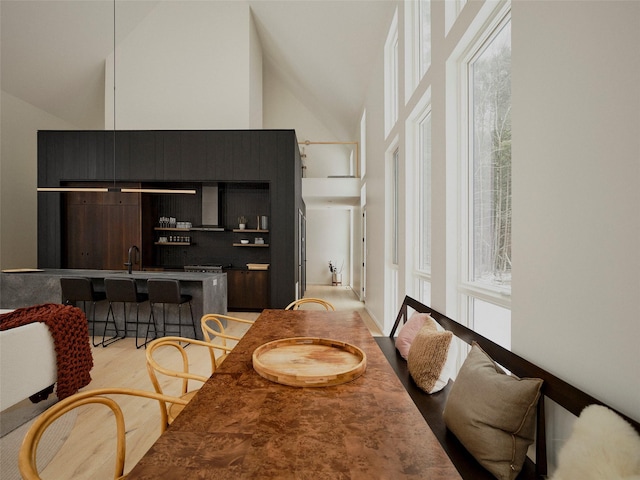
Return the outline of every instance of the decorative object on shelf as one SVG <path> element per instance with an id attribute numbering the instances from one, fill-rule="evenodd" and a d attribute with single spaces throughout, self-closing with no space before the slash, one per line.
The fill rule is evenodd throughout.
<path id="1" fill-rule="evenodd" d="M 259 220 L 258 224 L 258 228 L 262 230 L 268 230 L 269 226 L 268 225 L 268 216 L 264 215 L 260 216 L 259 216 L 258 220 Z"/>
<path id="2" fill-rule="evenodd" d="M 332 274 L 332 284 L 333 286 L 342 285 L 342 272 L 344 264 L 344 260 L 342 263 L 340 267 L 338 268 L 335 264 L 334 266 L 333 261 L 329 261 L 329 269 Z"/>
<path id="3" fill-rule="evenodd" d="M 265 243 L 264 240 L 264 238 L 260 237 L 255 237 L 254 239 L 254 243 L 257 244 L 261 245 Z"/>
<path id="4" fill-rule="evenodd" d="M 248 244 L 249 242 L 249 240 L 247 239 L 241 239 L 241 244 Z"/>
<path id="5" fill-rule="evenodd" d="M 239 229 L 244 230 L 246 227 L 247 218 L 244 216 L 240 216 L 239 215 L 238 220 Z"/>
<path id="6" fill-rule="evenodd" d="M 160 228 L 176 228 L 177 221 L 175 217 L 169 217 L 161 216 L 159 220 L 159 224 Z"/>

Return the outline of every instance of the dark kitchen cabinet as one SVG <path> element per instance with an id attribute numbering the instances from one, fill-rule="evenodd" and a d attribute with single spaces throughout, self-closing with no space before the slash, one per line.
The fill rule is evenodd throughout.
<path id="1" fill-rule="evenodd" d="M 268 271 L 258 270 L 227 270 L 227 286 L 228 310 L 237 309 L 260 310 L 265 308 L 269 308 L 269 278 Z"/>
<path id="2" fill-rule="evenodd" d="M 222 264 L 242 268 L 248 263 L 270 263 L 269 272 L 256 273 L 256 278 L 265 277 L 265 282 L 248 287 L 262 295 L 266 289 L 267 301 L 247 304 L 245 308 L 284 308 L 292 299 L 297 285 L 304 283 L 299 277 L 298 262 L 299 237 L 298 212 L 306 210 L 301 193 L 301 161 L 295 130 L 177 130 L 105 131 L 38 131 L 38 187 L 108 184 L 114 190 L 133 184 L 145 187 L 191 187 L 199 192 L 194 196 L 137 194 L 137 206 L 126 203 L 110 204 L 101 201 L 81 204 L 67 201 L 66 193 L 38 193 L 38 267 L 43 268 L 63 268 L 72 266 L 96 268 L 122 269 L 128 248 L 134 244 L 140 246 L 144 266 L 179 270 L 186 264 Z M 203 187 L 220 186 L 220 223 L 225 230 L 217 233 L 202 231 L 191 232 L 192 240 L 188 246 L 155 246 L 155 230 L 160 216 L 169 215 L 197 226 L 202 222 L 201 199 Z M 235 248 L 239 234 L 232 232 L 240 215 L 248 216 L 250 229 L 257 215 L 268 215 L 270 234 L 263 239 L 270 246 L 261 248 Z M 100 193 L 106 198 L 119 192 Z M 260 231 L 248 238 L 252 243 Z M 268 282 L 272 276 L 278 282 Z"/>
<path id="3" fill-rule="evenodd" d="M 127 170 L 122 170 L 120 176 L 125 179 L 134 178 L 148 180 L 163 180 L 163 174 L 162 162 L 163 156 L 163 142 L 162 135 L 154 131 L 136 131 L 134 135 L 132 132 L 120 132 L 126 134 L 128 150 L 126 156 L 130 159 L 136 159 L 135 162 L 129 161 L 127 165 Z M 116 138 L 117 146 L 120 142 L 120 137 Z M 116 158 L 117 166 L 125 162 L 118 162 Z"/>
<path id="4" fill-rule="evenodd" d="M 114 192 L 103 193 L 91 192 L 72 192 L 65 194 L 66 214 L 63 230 L 66 240 L 65 268 L 77 268 L 123 270 L 129 248 L 133 245 L 141 245 L 141 234 L 139 194 Z"/>
<path id="5" fill-rule="evenodd" d="M 78 268 L 97 269 L 101 268 L 104 244 L 101 240 L 101 234 L 95 227 L 94 221 L 98 218 L 98 214 L 101 207 L 89 201 L 80 201 L 76 202 L 68 202 L 66 208 L 66 219 L 65 223 L 66 243 L 66 268 Z M 80 195 L 72 194 L 68 194 L 75 197 Z"/>

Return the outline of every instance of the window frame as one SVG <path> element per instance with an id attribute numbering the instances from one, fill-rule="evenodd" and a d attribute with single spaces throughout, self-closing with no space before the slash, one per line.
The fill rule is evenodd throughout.
<path id="1" fill-rule="evenodd" d="M 400 146 L 397 135 L 390 143 L 385 155 L 385 233 L 385 269 L 384 273 L 385 283 L 385 306 L 386 318 L 394 318 L 400 305 L 399 300 L 399 278 L 401 258 L 400 243 L 400 228 L 402 223 L 400 217 L 401 212 L 400 197 L 401 186 L 400 177 L 402 171 Z"/>
<path id="2" fill-rule="evenodd" d="M 424 172 L 425 165 L 423 127 L 425 120 L 429 120 L 429 133 L 431 134 L 433 120 L 431 98 L 431 87 L 429 87 L 420 99 L 407 119 L 405 124 L 407 161 L 405 179 L 407 187 L 406 204 L 419 206 L 410 210 L 411 216 L 408 220 L 406 235 L 407 269 L 407 285 L 411 287 L 412 296 L 428 304 L 430 302 L 432 270 L 431 262 L 424 268 L 422 261 L 422 246 L 425 241 L 424 237 L 425 205 L 425 195 L 429 195 L 429 224 L 428 228 L 430 249 L 429 258 L 432 251 L 432 202 L 433 194 L 432 175 L 429 175 L 429 185 L 424 184 L 425 177 Z M 432 162 L 432 150 L 430 141 L 427 158 L 430 170 Z M 425 285 L 428 285 L 429 296 L 424 296 Z"/>
<path id="3" fill-rule="evenodd" d="M 449 213 L 457 216 L 455 234 L 449 229 L 445 232 L 450 241 L 456 241 L 457 251 L 451 259 L 457 261 L 456 272 L 445 280 L 453 295 L 446 301 L 450 312 L 456 315 L 460 322 L 473 329 L 476 325 L 485 332 L 494 332 L 488 337 L 501 341 L 503 324 L 494 324 L 474 315 L 474 301 L 478 300 L 507 310 L 510 317 L 511 307 L 511 291 L 503 288 L 488 288 L 488 285 L 469 282 L 470 256 L 470 228 L 468 212 L 474 212 L 470 207 L 469 170 L 472 166 L 470 153 L 472 146 L 469 135 L 472 130 L 470 123 L 472 116 L 470 115 L 468 63 L 484 43 L 494 35 L 498 25 L 511 19 L 511 0 L 500 0 L 496 2 L 485 2 L 473 19 L 465 35 L 451 53 L 446 63 L 446 77 L 448 86 L 445 94 L 447 109 L 456 113 L 446 119 L 447 154 L 447 178 L 454 179 L 453 187 L 457 182 L 457 194 L 447 198 L 452 207 Z M 505 348 L 510 348 L 510 344 L 504 344 Z"/>
<path id="4" fill-rule="evenodd" d="M 400 156 L 399 147 L 397 146 L 392 152 L 390 161 L 391 185 L 391 193 L 390 197 L 391 207 L 391 252 L 390 261 L 393 266 L 399 267 L 399 250 L 400 228 L 400 222 L 399 218 L 400 212 Z"/>
<path id="5" fill-rule="evenodd" d="M 432 258 L 432 199 L 433 195 L 432 182 L 432 139 L 431 135 L 432 129 L 432 117 L 431 106 L 430 103 L 417 120 L 416 124 L 417 134 L 416 138 L 418 149 L 416 157 L 416 173 L 417 191 L 416 200 L 419 206 L 416 213 L 416 221 L 415 223 L 418 227 L 416 237 L 416 256 L 415 269 L 421 276 L 431 278 Z M 423 123 L 428 120 L 429 122 L 428 153 L 424 157 L 425 151 L 425 140 L 423 136 Z M 418 245 L 418 241 L 421 244 L 426 241 L 429 247 L 428 259 L 423 262 L 422 253 L 422 248 Z M 423 234 L 426 228 L 428 232 L 428 238 L 424 238 Z M 428 185 L 425 185 L 425 177 L 428 177 Z M 428 167 L 428 174 L 424 170 Z M 428 193 L 429 198 L 425 199 Z M 425 222 L 429 224 L 425 227 Z M 424 211 L 428 208 L 428 212 Z"/>

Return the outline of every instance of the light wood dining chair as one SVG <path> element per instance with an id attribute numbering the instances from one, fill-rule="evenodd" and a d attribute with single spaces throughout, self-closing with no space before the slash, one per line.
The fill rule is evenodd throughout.
<path id="1" fill-rule="evenodd" d="M 168 377 L 181 379 L 181 384 L 179 397 L 186 402 L 172 402 L 159 400 L 161 414 L 167 416 L 168 424 L 171 424 L 184 407 L 195 395 L 200 387 L 189 391 L 189 380 L 205 383 L 209 377 L 189 372 L 189 357 L 185 349 L 189 344 L 208 348 L 211 354 L 211 375 L 216 369 L 215 355 L 211 350 L 218 349 L 224 354 L 231 351 L 230 347 L 210 343 L 204 341 L 174 336 L 157 338 L 147 345 L 146 356 L 148 374 L 156 392 L 160 394 L 164 393 L 158 374 Z M 181 370 L 161 365 L 156 358 L 160 349 L 168 346 L 178 351 L 181 358 Z"/>
<path id="2" fill-rule="evenodd" d="M 291 302 L 284 310 L 299 310 L 301 305 L 308 304 L 318 304 L 322 306 L 329 311 L 335 311 L 335 307 L 329 302 L 325 300 L 318 298 L 308 298 L 302 298 L 298 300 Z"/>
<path id="3" fill-rule="evenodd" d="M 39 443 L 47 428 L 57 419 L 76 408 L 86 405 L 102 405 L 110 409 L 113 414 L 116 426 L 116 455 L 114 473 L 114 479 L 125 479 L 124 471 L 126 452 L 126 441 L 125 437 L 126 429 L 124 415 L 121 406 L 110 396 L 117 395 L 134 396 L 178 404 L 187 404 L 186 400 L 168 396 L 155 392 L 125 388 L 114 387 L 89 390 L 77 393 L 58 402 L 37 417 L 25 435 L 18 457 L 18 466 L 23 479 L 28 480 L 37 480 L 41 478 L 38 471 L 36 461 Z M 166 414 L 161 417 L 160 432 L 164 432 L 167 426 L 167 419 Z M 96 455 L 95 450 L 88 448 L 87 455 Z"/>
<path id="4" fill-rule="evenodd" d="M 220 345 L 228 348 L 227 340 L 231 340 L 238 343 L 242 336 L 228 334 L 226 330 L 232 329 L 233 322 L 240 325 L 252 325 L 255 321 L 219 314 L 206 314 L 201 319 L 201 327 L 204 339 L 206 342 L 214 343 L 216 339 L 220 339 Z M 210 349 L 211 361 L 218 366 L 224 361 L 229 352 L 223 351 L 219 357 L 215 359 L 215 351 Z M 227 329 L 225 330 L 224 324 L 226 321 Z"/>

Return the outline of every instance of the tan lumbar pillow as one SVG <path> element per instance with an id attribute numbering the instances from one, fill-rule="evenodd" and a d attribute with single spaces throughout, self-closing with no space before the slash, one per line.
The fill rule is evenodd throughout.
<path id="1" fill-rule="evenodd" d="M 497 478 L 503 480 L 513 480 L 521 470 L 525 460 L 527 449 L 534 439 L 536 407 L 542 383 L 541 379 L 525 378 L 521 379 L 505 373 L 478 345 L 474 343 L 458 374 L 449 394 L 443 415 L 446 425 L 480 464 Z"/>
<path id="2" fill-rule="evenodd" d="M 449 331 L 439 331 L 436 322 L 429 316 L 413 340 L 408 354 L 407 363 L 410 374 L 417 385 L 427 393 L 436 393 L 446 386 L 455 368 L 455 359 L 453 355 L 449 355 L 453 334 Z"/>
<path id="3" fill-rule="evenodd" d="M 575 479 L 586 480 L 623 480 L 640 479 L 640 436 L 632 426 L 621 417 L 611 410 L 603 406 L 597 405 L 590 405 L 583 410 L 574 424 L 571 435 L 560 451 L 558 457 L 558 467 L 551 480 L 571 480 Z"/>

